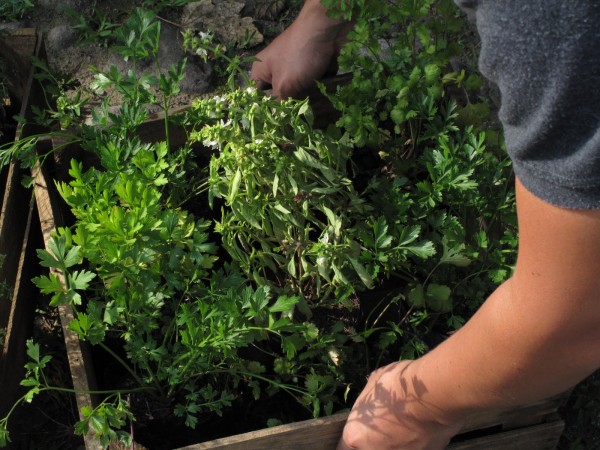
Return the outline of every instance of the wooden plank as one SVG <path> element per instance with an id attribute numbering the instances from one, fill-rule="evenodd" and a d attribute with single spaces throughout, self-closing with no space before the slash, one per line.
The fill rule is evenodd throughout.
<path id="1" fill-rule="evenodd" d="M 295 449 L 328 450 L 334 449 L 340 437 L 347 418 L 347 413 L 321 418 L 287 424 L 230 437 L 184 447 L 177 450 L 202 450 L 207 449 L 216 450 L 220 449 L 235 450 L 263 450 L 267 449 L 290 450 Z"/>
<path id="2" fill-rule="evenodd" d="M 70 305 L 62 305 L 58 307 L 73 385 L 76 392 L 76 401 L 80 415 L 82 407 L 87 406 L 93 407 L 98 402 L 90 392 L 97 390 L 97 384 L 91 356 L 89 346 L 79 340 L 77 334 L 70 329 L 69 325 L 73 318 L 73 310 Z M 45 169 L 38 162 L 32 170 L 32 174 L 35 178 L 34 191 L 44 243 L 47 251 L 51 236 L 59 227 L 64 225 L 61 221 L 60 209 L 58 201 L 58 195 L 50 178 L 47 174 Z M 102 448 L 98 440 L 90 433 L 84 437 L 86 450 L 96 450 Z M 54 269 L 53 272 L 64 285 L 65 282 L 63 274 Z"/>
<path id="3" fill-rule="evenodd" d="M 0 302 L 0 326 L 6 329 L 0 361 L 0 384 L 5 395 L 0 396 L 0 412 L 6 412 L 22 390 L 19 384 L 23 374 L 23 366 L 26 361 L 26 341 L 31 335 L 35 302 L 37 290 L 30 281 L 34 268 L 38 267 L 34 246 L 41 245 L 33 204 L 33 193 L 22 186 L 22 180 L 26 172 L 12 164 L 7 168 L 6 181 L 0 214 L 0 254 L 6 255 L 0 278 L 12 288 L 12 294 L 9 302 Z M 9 60 L 15 65 L 11 67 L 11 79 L 15 78 L 18 82 L 11 84 L 11 93 L 20 103 L 20 116 L 31 118 L 32 93 L 40 88 L 34 80 L 35 69 L 31 64 L 31 57 L 43 55 L 42 40 L 33 29 L 16 29 L 0 39 L 0 54 L 9 56 Z M 19 124 L 16 131 L 16 141 L 26 137 L 40 129 L 38 127 Z"/>
<path id="4" fill-rule="evenodd" d="M 25 96 L 29 89 L 28 78 L 31 60 L 31 56 L 35 54 L 36 49 L 39 42 L 36 30 L 32 28 L 24 28 L 20 29 L 3 30 L 0 34 L 0 58 L 6 61 L 6 65 L 9 69 L 8 74 L 8 80 L 9 90 L 12 96 L 20 101 Z"/>
<path id="5" fill-rule="evenodd" d="M 57 227 L 62 225 L 60 212 L 55 200 L 54 186 L 44 170 L 38 165 L 32 169 L 31 175 L 35 178 L 33 194 L 21 187 L 22 171 L 11 165 L 8 176 L 9 184 L 6 189 L 0 217 L 0 253 L 7 253 L 7 267 L 2 276 L 15 283 L 15 292 L 21 292 L 25 283 L 25 277 L 20 277 L 18 272 L 21 268 L 25 274 L 25 262 L 21 265 L 12 263 L 17 256 L 22 259 L 25 252 L 16 250 L 14 243 L 23 241 L 23 224 L 27 223 L 23 215 L 23 205 L 27 204 L 35 198 L 39 220 L 42 228 L 43 242 L 47 243 L 51 234 Z M 68 327 L 73 315 L 72 309 L 68 306 L 60 306 L 59 311 L 74 388 L 78 393 L 76 397 L 78 407 L 94 405 L 94 398 L 88 392 L 96 389 L 96 383 L 88 349 Z M 28 303 L 22 301 L 23 296 L 14 294 L 7 316 L 11 319 L 6 322 L 11 332 L 7 334 L 7 350 L 14 351 L 11 356 L 2 358 L 6 379 L 10 379 L 12 384 L 7 384 L 4 376 L 0 381 L 12 392 L 18 392 L 14 385 L 22 371 L 18 369 L 25 363 L 25 342 L 29 334 L 27 330 L 31 326 L 32 314 L 27 314 Z M 35 68 L 30 66 L 26 86 L 22 94 L 21 116 L 31 118 L 31 105 L 43 101 L 43 88 L 34 80 Z M 44 131 L 28 120 L 26 125 L 20 124 L 17 130 L 17 140 Z M 102 448 L 97 440 L 88 435 L 84 439 L 87 450 L 96 450 Z M 27 52 L 26 39 L 30 39 L 31 31 L 27 30 L 16 35 L 23 37 L 22 45 L 15 53 Z M 43 59 L 44 51 L 41 39 L 37 39 L 34 53 Z M 30 267 L 38 267 L 37 258 L 29 263 Z M 27 224 L 31 226 L 31 213 Z M 39 145 L 48 145 L 42 141 Z"/>
<path id="6" fill-rule="evenodd" d="M 22 277 L 20 273 L 24 268 L 24 252 L 28 226 L 31 221 L 29 206 L 32 198 L 31 192 L 24 188 L 21 183 L 25 172 L 12 164 L 7 168 L 6 183 L 4 188 L 0 214 L 0 254 L 5 256 L 4 263 L 0 276 L 0 282 L 5 282 L 14 290 L 9 302 L 0 302 L 0 327 L 9 329 L 9 321 L 18 319 L 24 321 L 15 328 L 11 322 L 10 328 L 21 331 L 6 334 L 2 347 L 11 349 L 24 348 L 24 342 L 18 344 L 13 340 L 24 340 L 27 332 L 30 328 L 30 320 L 21 314 L 29 309 L 15 311 L 16 303 L 24 294 L 25 286 L 20 286 Z M 16 60 L 24 61 L 41 50 L 41 39 L 38 39 L 34 29 L 13 30 L 6 38 L 5 42 L 0 41 L 1 54 L 5 56 L 10 50 L 12 57 Z M 0 383 L 11 392 L 17 391 L 18 387 L 11 384 L 3 377 L 8 375 L 8 367 L 9 361 L 12 367 L 22 367 L 26 358 L 25 352 L 9 353 L 4 349 L 2 355 L 3 367 L 0 378 Z M 28 74 L 19 72 L 20 82 L 26 81 L 24 91 L 18 93 L 21 104 L 20 115 L 28 115 L 29 107 L 29 92 L 33 84 L 34 68 L 29 66 Z M 18 126 L 15 140 L 22 138 L 25 132 L 23 126 Z M 7 395 L 0 402 L 0 409 L 10 400 Z"/>
<path id="7" fill-rule="evenodd" d="M 465 433 L 475 430 L 500 426 L 505 431 L 519 427 L 538 424 L 556 412 L 560 406 L 564 404 L 568 398 L 570 391 L 565 392 L 565 393 L 540 401 L 526 405 L 498 410 L 493 410 L 480 413 L 469 418 L 461 430 L 461 433 Z"/>
<path id="8" fill-rule="evenodd" d="M 304 421 L 279 426 L 183 447 L 179 450 L 227 449 L 232 450 L 262 450 L 270 447 L 280 449 L 291 449 L 329 450 L 334 449 L 341 436 L 348 414 L 342 413 L 323 418 Z M 552 415 L 567 398 L 566 393 L 553 398 L 516 408 L 510 408 L 478 414 L 469 418 L 461 430 L 461 434 L 469 433 L 478 430 L 496 427 L 500 430 L 508 429 L 510 422 L 518 418 L 521 424 L 529 416 L 529 424 L 536 425 L 548 415 Z"/>
<path id="9" fill-rule="evenodd" d="M 29 239 L 34 232 L 33 224 L 37 217 L 33 198 L 30 194 L 30 200 L 27 207 L 21 204 L 21 209 L 28 211 L 22 242 L 19 246 L 16 241 L 14 247 L 20 248 L 20 256 L 16 268 L 15 282 L 13 292 L 10 300 L 7 321 L 5 326 L 6 332 L 0 360 L 0 381 L 3 388 L 3 393 L 0 397 L 0 417 L 4 417 L 20 395 L 20 382 L 23 378 L 26 355 L 26 341 L 30 337 L 32 329 L 32 318 L 35 307 L 35 289 L 30 280 L 33 275 L 33 269 L 38 264 L 35 252 L 35 242 L 40 239 Z"/>
<path id="10" fill-rule="evenodd" d="M 0 281 L 5 282 L 13 289 L 15 286 L 21 253 L 28 213 L 27 206 L 32 195 L 20 184 L 24 173 L 12 164 L 8 170 L 8 175 L 0 216 L 0 254 L 5 255 L 3 269 L 0 275 Z M 0 302 L 0 327 L 5 328 L 8 323 L 12 303 L 6 302 Z"/>
<path id="11" fill-rule="evenodd" d="M 557 444 L 564 428 L 564 422 L 560 420 L 551 423 L 536 425 L 510 431 L 472 439 L 462 442 L 453 443 L 447 448 L 450 450 L 479 450 L 483 449 L 488 450 L 552 450 L 556 449 Z"/>

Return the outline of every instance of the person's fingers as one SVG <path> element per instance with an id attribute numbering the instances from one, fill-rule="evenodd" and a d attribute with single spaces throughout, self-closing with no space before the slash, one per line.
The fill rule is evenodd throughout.
<path id="1" fill-rule="evenodd" d="M 265 81 L 258 79 L 258 80 L 251 77 L 250 77 L 255 83 L 256 88 L 259 90 L 266 90 L 271 88 L 271 84 Z"/>
<path id="2" fill-rule="evenodd" d="M 267 61 L 260 59 L 261 54 L 259 53 L 257 56 L 257 60 L 253 62 L 249 75 L 251 80 L 255 81 L 257 89 L 266 89 L 270 87 L 272 80 L 272 72 Z"/>

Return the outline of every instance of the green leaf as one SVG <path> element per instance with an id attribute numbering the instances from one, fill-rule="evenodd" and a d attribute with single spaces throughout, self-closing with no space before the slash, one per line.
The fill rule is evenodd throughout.
<path id="1" fill-rule="evenodd" d="M 9 432 L 6 427 L 6 422 L 2 421 L 0 421 L 0 447 L 6 447 L 11 441 Z"/>
<path id="2" fill-rule="evenodd" d="M 277 210 L 285 214 L 292 214 L 291 211 L 290 211 L 280 204 L 278 203 L 276 203 L 274 207 Z"/>
<path id="3" fill-rule="evenodd" d="M 434 255 L 436 252 L 434 244 L 430 241 L 423 241 L 414 245 L 406 246 L 402 247 L 416 256 L 421 258 L 426 259 Z"/>
<path id="4" fill-rule="evenodd" d="M 88 288 L 90 281 L 96 277 L 95 273 L 84 270 L 80 271 L 76 271 L 69 275 L 70 287 L 73 289 L 84 290 Z"/>
<path id="5" fill-rule="evenodd" d="M 39 260 L 40 258 L 40 265 L 44 267 L 61 269 L 60 261 L 56 258 L 46 250 L 38 249 L 36 250 Z"/>
<path id="6" fill-rule="evenodd" d="M 50 272 L 49 276 L 40 276 L 32 279 L 32 281 L 40 290 L 44 294 L 50 294 L 61 293 L 65 290 L 59 278 L 56 274 Z"/>
<path id="7" fill-rule="evenodd" d="M 451 294 L 451 290 L 448 286 L 436 284 L 432 283 L 427 286 L 426 300 L 427 306 L 437 312 L 448 312 L 452 310 L 452 304 L 450 298 Z"/>
<path id="8" fill-rule="evenodd" d="M 22 380 L 21 379 L 20 385 L 25 387 L 40 386 L 40 382 L 36 378 L 30 377 Z"/>
<path id="9" fill-rule="evenodd" d="M 36 395 L 40 392 L 40 388 L 38 387 L 34 387 L 31 389 L 25 394 L 24 399 L 27 403 L 31 403 L 31 402 Z"/>
<path id="10" fill-rule="evenodd" d="M 282 312 L 292 312 L 295 306 L 299 302 L 299 297 L 293 296 L 295 297 L 280 296 L 275 303 L 275 304 L 270 307 L 269 310 L 271 313 Z"/>
<path id="11" fill-rule="evenodd" d="M 360 262 L 353 258 L 348 257 L 348 259 L 352 265 L 354 269 L 363 283 L 367 288 L 372 289 L 373 287 L 373 280 L 371 276 L 366 269 Z"/>
<path id="12" fill-rule="evenodd" d="M 410 291 L 408 295 L 408 299 L 411 304 L 416 307 L 425 307 L 425 297 L 423 285 L 419 284 Z"/>
<path id="13" fill-rule="evenodd" d="M 39 363 L 40 359 L 40 351 L 39 344 L 38 344 L 32 341 L 34 340 L 29 339 L 26 343 L 27 350 L 26 351 L 28 357 L 37 363 Z"/>
<path id="14" fill-rule="evenodd" d="M 233 203 L 237 195 L 241 182 L 242 177 L 242 173 L 240 169 L 238 168 L 231 182 L 230 189 L 229 187 L 229 192 L 228 201 L 230 204 Z"/>
<path id="15" fill-rule="evenodd" d="M 449 264 L 460 267 L 466 267 L 471 263 L 471 259 L 461 254 L 461 253 L 465 248 L 465 244 L 460 244 L 452 248 L 448 247 L 446 238 L 442 239 L 443 248 L 443 252 L 442 256 L 440 260 L 440 264 Z"/>
<path id="16" fill-rule="evenodd" d="M 261 374 L 266 372 L 266 367 L 262 364 L 256 361 L 249 361 L 247 365 L 247 370 L 252 373 L 255 374 Z"/>

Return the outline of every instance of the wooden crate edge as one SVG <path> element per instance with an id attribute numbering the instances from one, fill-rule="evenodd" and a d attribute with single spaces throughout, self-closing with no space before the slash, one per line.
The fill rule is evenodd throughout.
<path id="1" fill-rule="evenodd" d="M 217 450 L 221 449 L 236 450 L 263 450 L 267 448 L 304 448 L 312 450 L 329 450 L 334 449 L 341 436 L 348 413 L 341 413 L 324 418 L 308 420 L 228 437 L 182 447 L 176 450 Z M 568 393 L 564 393 L 548 399 L 519 407 L 492 411 L 470 417 L 466 422 L 458 436 L 478 430 L 498 427 L 505 432 L 511 429 L 510 423 L 516 418 L 520 419 L 525 415 L 529 415 L 531 420 L 525 427 L 536 426 L 546 417 L 556 412 L 559 406 L 566 400 Z"/>

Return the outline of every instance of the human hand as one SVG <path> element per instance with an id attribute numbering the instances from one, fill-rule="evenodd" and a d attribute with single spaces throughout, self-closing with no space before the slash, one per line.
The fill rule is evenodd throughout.
<path id="1" fill-rule="evenodd" d="M 413 361 L 402 361 L 384 367 L 372 373 L 366 386 L 356 401 L 347 421 L 337 450 L 416 450 L 425 449 L 430 450 L 445 449 L 450 439 L 461 429 L 462 421 L 445 418 L 443 413 L 433 405 L 428 404 L 422 399 L 427 392 L 427 386 L 422 385 L 412 369 Z"/>
<path id="2" fill-rule="evenodd" d="M 266 48 L 256 55 L 258 61 L 254 62 L 251 69 L 250 78 L 255 80 L 259 89 L 264 89 L 271 85 L 273 94 L 280 98 L 297 97 L 306 92 L 310 85 L 330 72 L 335 72 L 340 42 L 348 31 L 351 25 L 340 20 L 334 20 L 327 17 L 325 8 L 320 4 L 320 0 L 308 0 L 296 20 Z"/>

